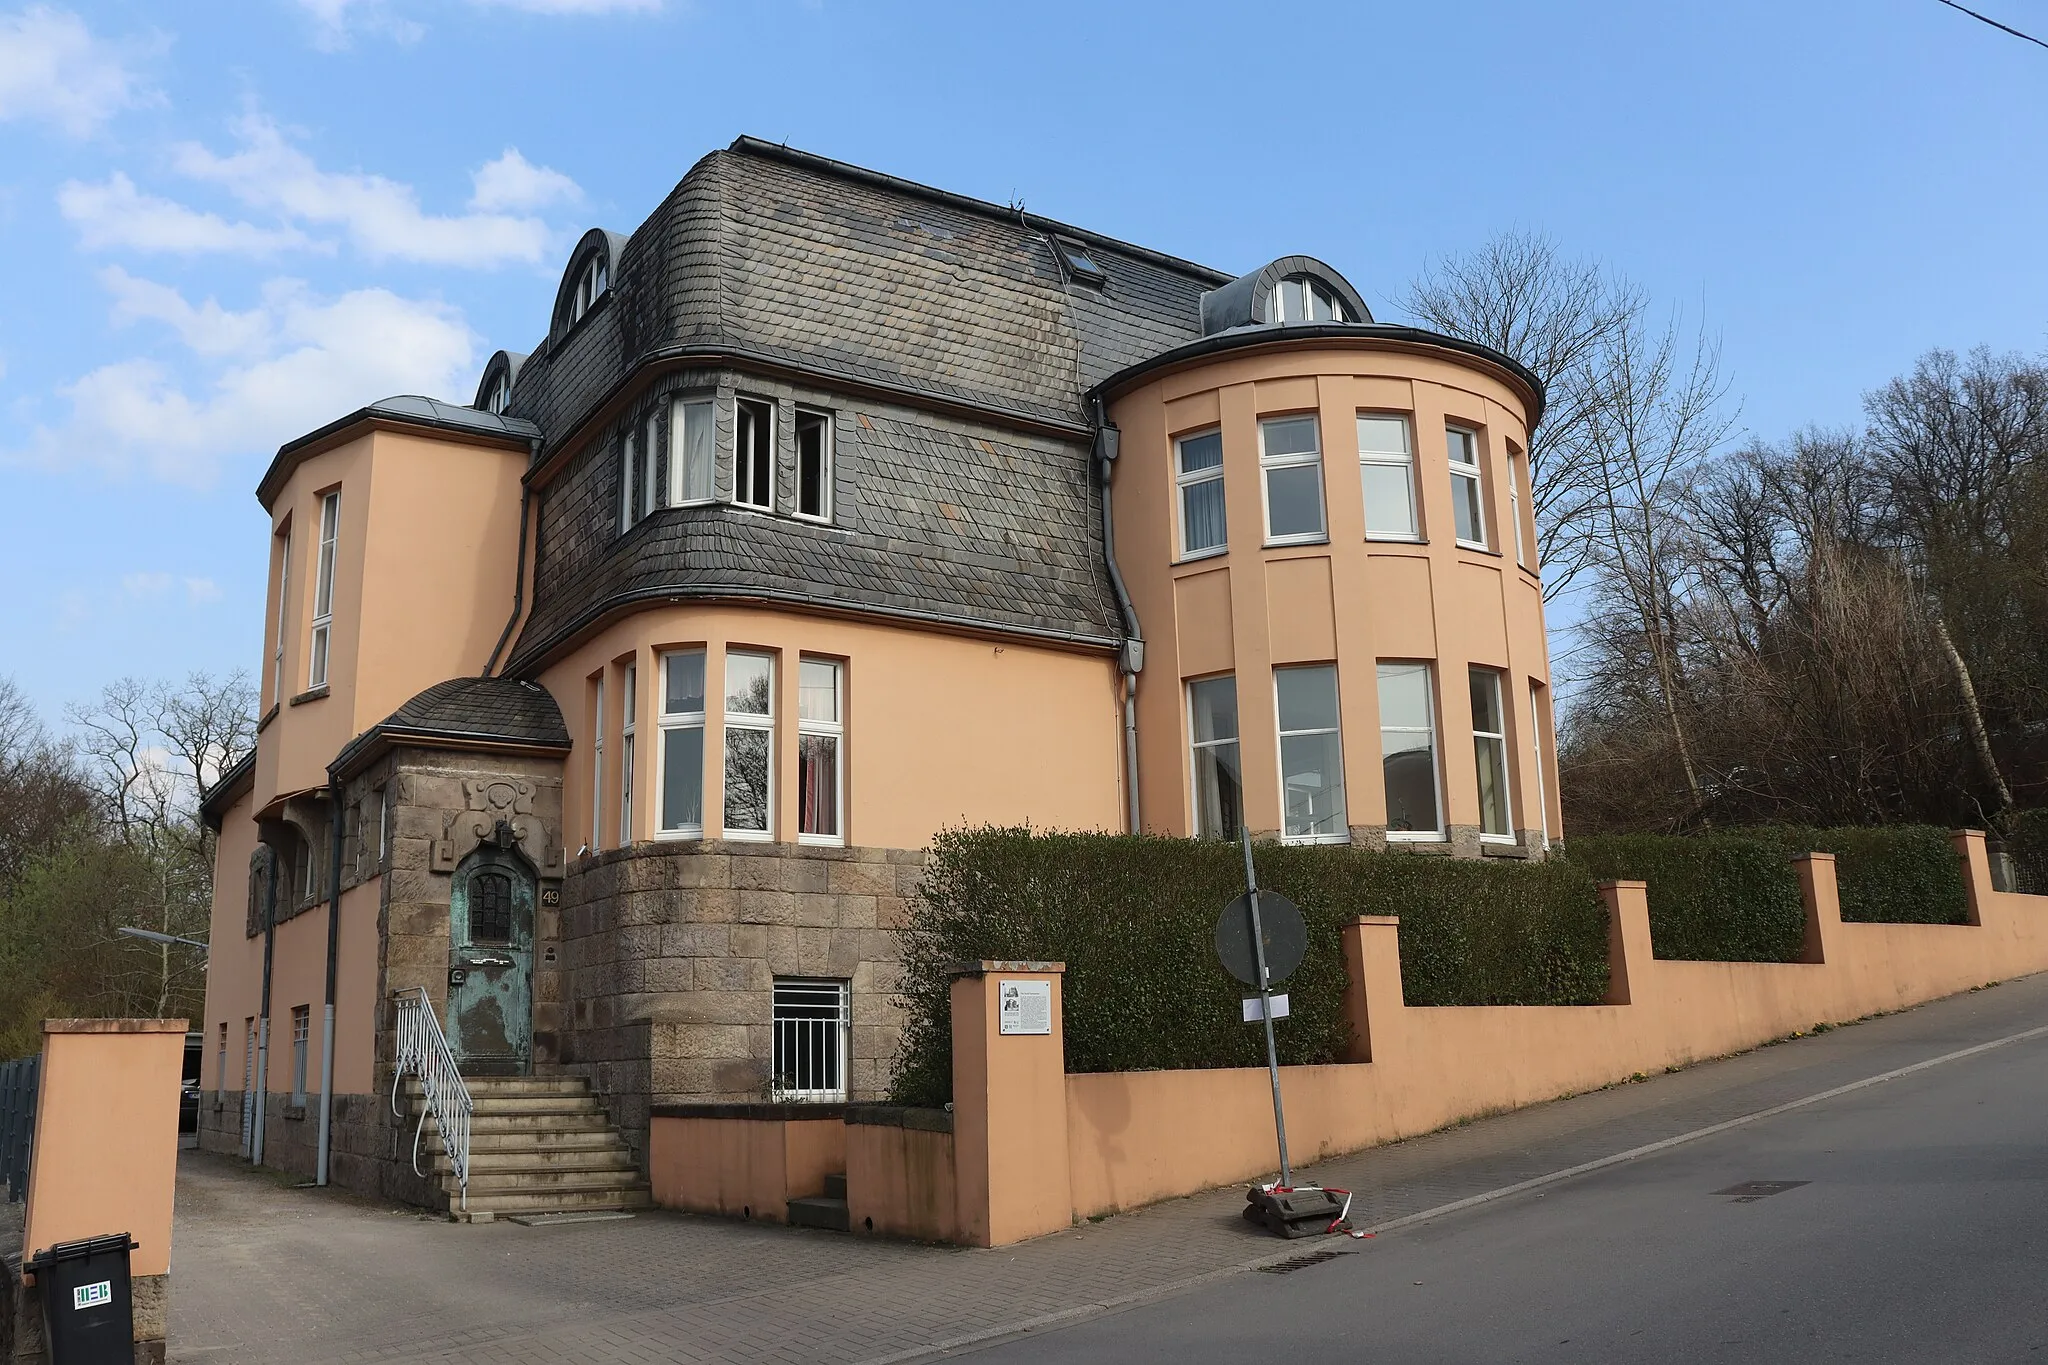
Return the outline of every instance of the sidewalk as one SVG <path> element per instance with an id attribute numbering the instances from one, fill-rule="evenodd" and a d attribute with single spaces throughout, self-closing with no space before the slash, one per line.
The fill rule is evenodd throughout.
<path id="1" fill-rule="evenodd" d="M 892 1361 L 957 1349 L 1200 1288 L 1204 1282 L 1321 1248 L 1371 1255 L 1375 1241 L 1280 1242 L 1256 1233 L 1238 1216 L 1243 1194 L 1230 1189 L 1177 1200 L 1002 1250 L 937 1248 L 663 1213 L 621 1221 L 536 1228 L 450 1225 L 332 1192 L 295 1190 L 222 1158 L 186 1152 L 180 1172 L 169 1355 L 177 1362 Z M 1383 1224 L 2048 1023 L 2048 974 L 1757 1051 L 1326 1162 L 1300 1175 L 1356 1191 L 1355 1223 Z"/>

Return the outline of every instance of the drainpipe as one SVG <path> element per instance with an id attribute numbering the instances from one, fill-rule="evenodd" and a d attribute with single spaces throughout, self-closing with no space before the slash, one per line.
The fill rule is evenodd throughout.
<path id="1" fill-rule="evenodd" d="M 1106 406 L 1099 394 L 1092 397 L 1096 431 L 1094 452 L 1100 476 L 1103 539 L 1105 562 L 1121 616 L 1125 637 L 1118 661 L 1123 678 L 1124 753 L 1129 833 L 1141 832 L 1137 731 L 1135 703 L 1138 675 L 1143 667 L 1144 645 L 1140 624 L 1116 559 L 1111 489 L 1114 463 L 1119 453 L 1120 430 L 1108 420 Z"/>
<path id="2" fill-rule="evenodd" d="M 265 898 L 263 967 L 258 1026 L 257 1059 L 254 1082 L 253 1113 L 249 1158 L 252 1165 L 262 1165 L 267 1123 L 267 1061 L 274 939 L 278 890 L 277 849 L 273 844 L 269 865 L 267 892 Z"/>
<path id="3" fill-rule="evenodd" d="M 523 597 L 531 492 L 530 488 L 522 479 L 519 532 L 515 570 L 515 591 L 511 613 L 481 675 L 487 678 L 491 675 L 523 612 Z M 538 460 L 542 443 L 538 437 L 530 441 L 530 467 Z"/>
<path id="4" fill-rule="evenodd" d="M 323 1039 L 316 1161 L 316 1186 L 326 1186 L 329 1182 L 329 1169 L 335 1033 L 335 1006 L 344 822 L 342 781 L 330 771 L 331 832 L 330 887 L 327 934 L 323 1019 Z"/>

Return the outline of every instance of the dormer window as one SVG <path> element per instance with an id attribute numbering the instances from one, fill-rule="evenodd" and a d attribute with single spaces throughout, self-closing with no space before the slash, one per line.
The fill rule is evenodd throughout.
<path id="1" fill-rule="evenodd" d="M 1106 282 L 1105 273 L 1082 244 L 1070 238 L 1056 238 L 1056 244 L 1069 275 L 1087 284 L 1099 286 Z"/>
<path id="2" fill-rule="evenodd" d="M 1268 321 L 1279 323 L 1331 322 L 1350 322 L 1342 301 L 1326 283 L 1309 275 L 1294 275 L 1284 279 L 1274 288 L 1268 311 Z"/>
<path id="3" fill-rule="evenodd" d="M 570 321 L 572 325 L 583 317 L 607 289 L 606 262 L 601 254 L 593 253 L 579 273 L 572 303 Z"/>
<path id="4" fill-rule="evenodd" d="M 509 375 L 501 371 L 494 379 L 483 406 L 485 411 L 497 415 L 503 415 L 509 406 L 510 386 Z"/>

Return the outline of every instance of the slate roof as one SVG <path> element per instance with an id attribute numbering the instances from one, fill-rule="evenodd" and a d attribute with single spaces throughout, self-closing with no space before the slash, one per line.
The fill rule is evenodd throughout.
<path id="1" fill-rule="evenodd" d="M 378 421 L 437 430 L 466 437 L 525 444 L 540 436 L 540 428 L 527 419 L 496 414 L 419 395 L 397 395 L 376 401 L 282 445 L 258 485 L 257 496 L 267 509 L 300 461 L 359 423 Z"/>
<path id="2" fill-rule="evenodd" d="M 418 693 L 381 722 L 349 742 L 336 757 L 330 770 L 345 774 L 386 744 L 404 741 L 567 751 L 571 739 L 554 698 L 540 685 L 504 677 L 462 677 L 440 682 Z"/>

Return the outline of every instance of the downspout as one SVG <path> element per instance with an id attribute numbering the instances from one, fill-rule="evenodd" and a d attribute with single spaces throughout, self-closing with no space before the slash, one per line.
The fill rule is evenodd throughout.
<path id="1" fill-rule="evenodd" d="M 531 487 L 522 478 L 518 543 L 516 555 L 514 600 L 510 616 L 480 676 L 488 677 L 492 675 L 498 661 L 523 613 L 523 595 L 531 495 Z M 537 436 L 530 441 L 529 470 L 538 460 L 543 441 Z"/>
<path id="2" fill-rule="evenodd" d="M 265 901 L 263 967 L 259 1013 L 257 1047 L 249 1159 L 252 1165 L 262 1165 L 267 1123 L 267 1059 L 275 925 L 278 890 L 277 850 L 273 845 L 269 862 Z"/>
<path id="3" fill-rule="evenodd" d="M 1114 464 L 1119 454 L 1120 430 L 1110 422 L 1100 394 L 1091 397 L 1096 431 L 1094 451 L 1100 478 L 1102 528 L 1105 563 L 1118 606 L 1125 637 L 1118 661 L 1123 680 L 1124 763 L 1126 779 L 1128 831 L 1134 834 L 1142 831 L 1140 806 L 1137 725 L 1135 702 L 1138 676 L 1145 660 L 1141 626 L 1116 559 L 1113 512 L 1112 481 Z"/>
<path id="4" fill-rule="evenodd" d="M 330 883 L 323 1016 L 323 1042 L 316 1159 L 316 1186 L 326 1186 L 329 1182 L 329 1170 L 334 1061 L 336 980 L 337 976 L 339 917 L 344 832 L 343 787 L 341 779 L 330 771 L 331 832 Z"/>

